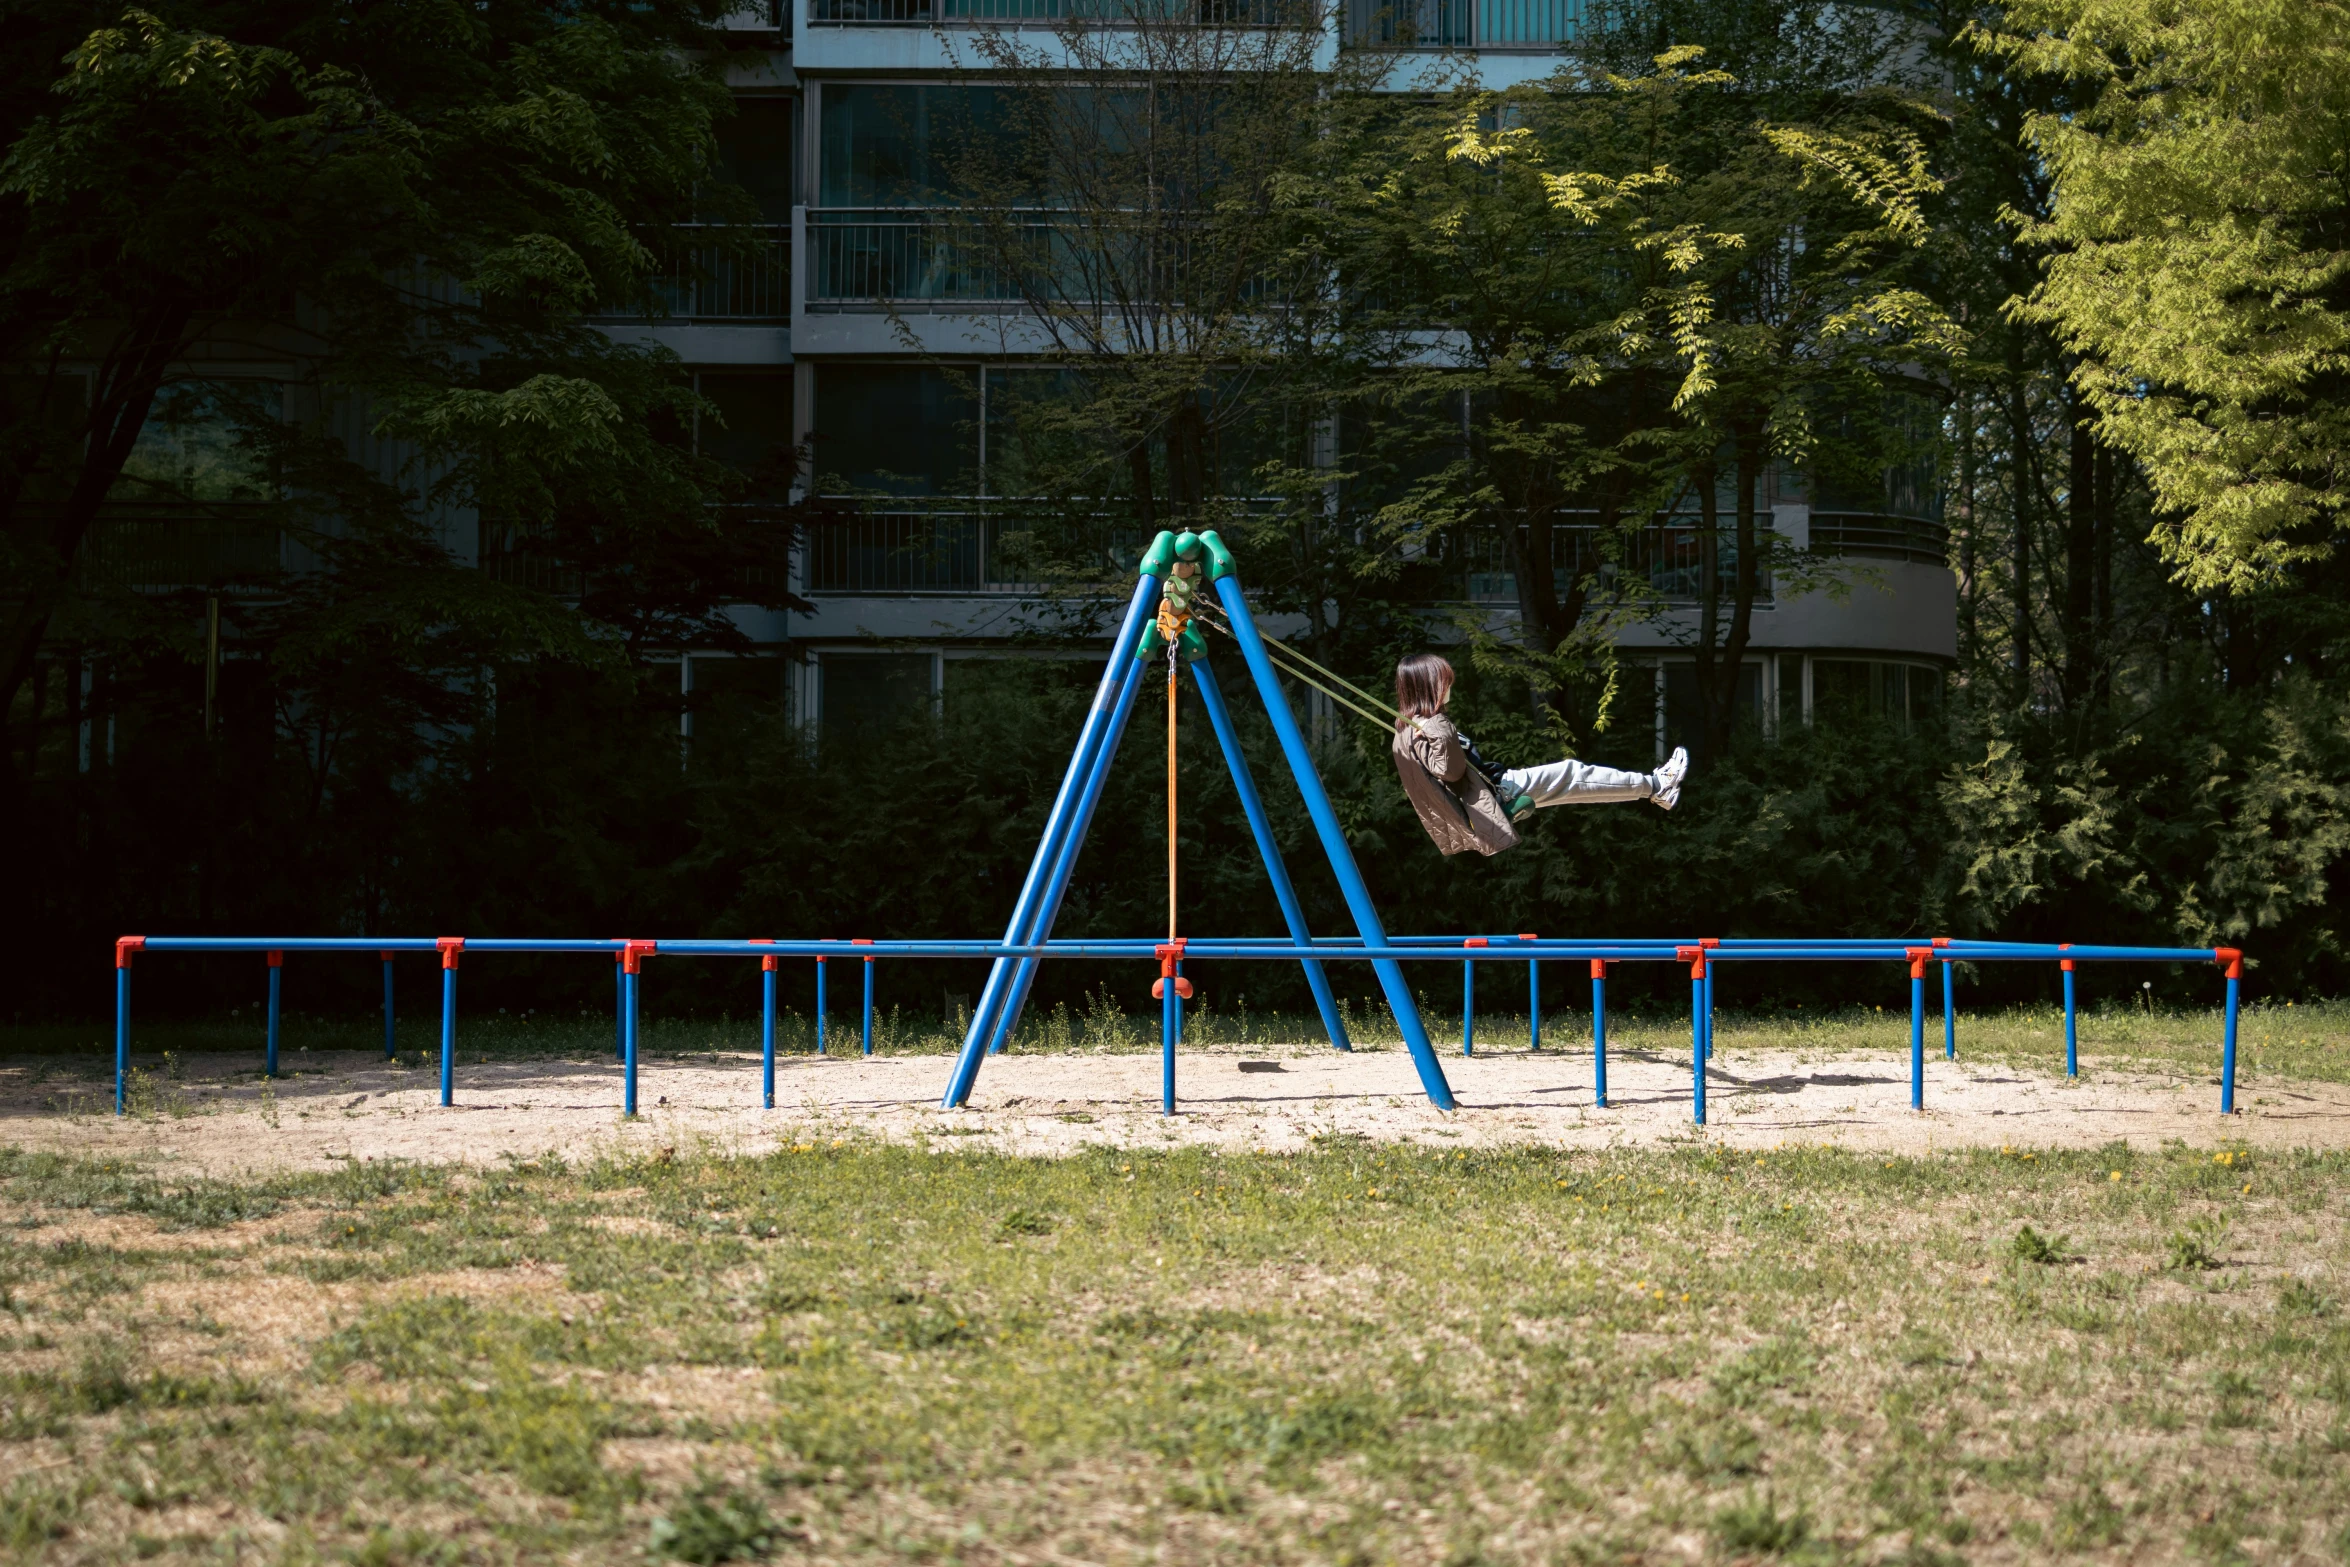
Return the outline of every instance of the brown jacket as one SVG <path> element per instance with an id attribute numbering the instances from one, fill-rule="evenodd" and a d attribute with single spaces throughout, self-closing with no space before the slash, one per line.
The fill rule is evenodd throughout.
<path id="1" fill-rule="evenodd" d="M 1392 752 L 1402 784 L 1438 850 L 1449 856 L 1471 849 L 1488 856 L 1517 845 L 1519 839 L 1490 783 L 1470 762 L 1450 719 L 1439 717 L 1408 719 L 1393 740 Z"/>

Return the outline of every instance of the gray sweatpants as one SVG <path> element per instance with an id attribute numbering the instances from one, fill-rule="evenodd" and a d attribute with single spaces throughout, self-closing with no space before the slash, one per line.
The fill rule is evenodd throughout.
<path id="1" fill-rule="evenodd" d="M 1657 793 L 1654 774 L 1629 772 L 1581 762 L 1568 758 L 1541 767 L 1504 770 L 1504 780 L 1522 793 L 1531 793 L 1539 807 L 1569 804 L 1617 803 L 1650 799 Z"/>

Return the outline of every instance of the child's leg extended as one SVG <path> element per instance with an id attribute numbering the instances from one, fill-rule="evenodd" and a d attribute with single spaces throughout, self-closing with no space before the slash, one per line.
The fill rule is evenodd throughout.
<path id="1" fill-rule="evenodd" d="M 1504 781 L 1532 797 L 1537 806 L 1614 803 L 1651 799 L 1658 791 L 1658 780 L 1655 774 L 1629 772 L 1582 762 L 1569 758 L 1539 767 L 1507 770 Z"/>

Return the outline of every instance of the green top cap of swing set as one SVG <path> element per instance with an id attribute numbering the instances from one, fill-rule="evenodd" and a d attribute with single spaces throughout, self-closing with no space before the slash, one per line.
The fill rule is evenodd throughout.
<path id="1" fill-rule="evenodd" d="M 1177 560 L 1196 561 L 1204 551 L 1208 565 L 1203 575 L 1210 582 L 1235 573 L 1236 565 L 1231 554 L 1215 531 L 1175 533 L 1163 530 L 1155 538 L 1139 564 L 1139 574 L 1162 578 L 1169 575 Z"/>

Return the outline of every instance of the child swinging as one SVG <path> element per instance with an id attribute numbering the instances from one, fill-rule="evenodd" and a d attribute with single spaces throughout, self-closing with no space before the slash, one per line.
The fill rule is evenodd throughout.
<path id="1" fill-rule="evenodd" d="M 1486 761 L 1443 713 L 1456 676 L 1449 661 L 1430 653 L 1404 659 L 1396 668 L 1397 729 L 1391 748 L 1401 782 L 1432 840 L 1446 856 L 1472 849 L 1488 856 L 1518 844 L 1514 820 L 1535 807 L 1647 800 L 1668 811 L 1676 805 L 1687 767 L 1687 752 L 1679 747 L 1655 773 L 1626 772 L 1566 758 L 1534 768 L 1502 769 Z"/>

